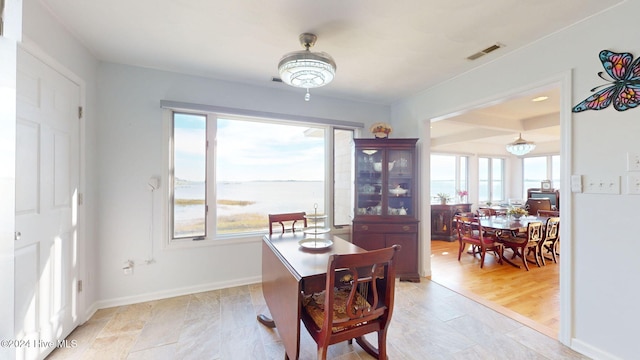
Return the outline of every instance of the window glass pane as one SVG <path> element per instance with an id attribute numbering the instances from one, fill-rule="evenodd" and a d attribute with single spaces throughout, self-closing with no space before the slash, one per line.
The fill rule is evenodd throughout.
<path id="1" fill-rule="evenodd" d="M 430 188 L 432 199 L 434 202 L 440 201 L 434 198 L 440 193 L 448 194 L 453 199 L 456 195 L 456 181 L 455 177 L 456 171 L 456 157 L 453 155 L 441 155 L 433 154 L 431 157 L 431 179 Z"/>
<path id="2" fill-rule="evenodd" d="M 468 157 L 462 155 L 459 159 L 459 190 L 466 191 L 468 191 Z"/>
<path id="3" fill-rule="evenodd" d="M 478 168 L 479 176 L 479 201 L 483 201 L 482 202 L 490 200 L 489 175 L 489 158 L 479 158 L 479 164 Z"/>
<path id="4" fill-rule="evenodd" d="M 540 188 L 541 181 L 548 179 L 547 174 L 547 159 L 546 155 L 541 157 L 528 157 L 523 159 L 523 198 L 526 198 L 527 194 L 527 189 L 532 188 Z"/>
<path id="5" fill-rule="evenodd" d="M 560 157 L 559 155 L 555 155 L 551 157 L 552 167 L 551 173 L 552 173 L 551 179 L 552 181 L 552 187 L 555 189 L 560 189 L 560 178 L 561 174 L 560 167 Z"/>
<path id="6" fill-rule="evenodd" d="M 504 159 L 497 159 L 493 158 L 495 159 L 491 159 L 492 167 L 492 189 L 491 200 L 495 202 L 496 201 L 504 200 L 504 183 L 503 179 L 504 171 Z"/>
<path id="7" fill-rule="evenodd" d="M 314 204 L 318 205 L 317 212 L 323 215 L 325 211 L 324 196 L 325 128 L 256 121 L 221 119 L 217 121 L 215 174 L 216 178 L 216 233 L 221 234 L 263 231 L 268 229 L 268 214 L 305 211 L 309 213 L 314 213 Z"/>
<path id="8" fill-rule="evenodd" d="M 354 206 L 354 200 L 353 185 L 355 180 L 353 169 L 355 168 L 354 159 L 354 155 L 353 130 L 334 129 L 334 183 L 334 225 L 338 226 L 351 224 Z"/>
<path id="9" fill-rule="evenodd" d="M 173 238 L 205 236 L 206 226 L 206 116 L 202 115 L 182 114 L 174 113 L 173 154 L 174 171 L 173 182 Z"/>

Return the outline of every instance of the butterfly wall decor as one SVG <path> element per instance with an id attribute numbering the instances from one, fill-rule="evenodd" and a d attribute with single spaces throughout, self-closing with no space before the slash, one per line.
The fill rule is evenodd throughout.
<path id="1" fill-rule="evenodd" d="M 640 103 L 640 58 L 633 60 L 633 55 L 629 53 L 617 53 L 607 50 L 603 50 L 599 53 L 599 57 L 606 72 L 613 80 L 608 79 L 603 76 L 603 72 L 598 73 L 599 77 L 612 83 L 594 87 L 591 91 L 593 92 L 605 85 L 606 87 L 596 92 L 577 105 L 573 107 L 572 112 L 578 112 L 589 110 L 601 110 L 607 108 L 613 101 L 613 107 L 618 111 L 623 111 L 637 107 Z"/>

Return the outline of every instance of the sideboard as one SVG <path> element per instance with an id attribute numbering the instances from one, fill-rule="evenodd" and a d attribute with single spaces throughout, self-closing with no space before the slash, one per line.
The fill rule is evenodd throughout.
<path id="1" fill-rule="evenodd" d="M 431 240 L 440 240 L 453 241 L 457 239 L 457 234 L 455 224 L 453 221 L 455 215 L 460 213 L 471 212 L 471 204 L 446 204 L 442 205 L 438 204 L 431 204 Z"/>

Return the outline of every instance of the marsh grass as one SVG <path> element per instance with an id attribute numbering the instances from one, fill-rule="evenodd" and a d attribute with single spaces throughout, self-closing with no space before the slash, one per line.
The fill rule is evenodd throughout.
<path id="1" fill-rule="evenodd" d="M 229 200 L 221 199 L 217 201 L 217 204 L 222 205 L 241 206 L 246 206 L 250 205 L 255 204 L 255 201 L 232 200 Z"/>
<path id="2" fill-rule="evenodd" d="M 224 234 L 255 231 L 258 229 L 268 229 L 268 218 L 266 214 L 254 213 L 243 213 L 238 214 L 218 216 L 217 221 L 217 234 Z M 201 234 L 204 230 L 205 223 L 203 219 L 192 219 L 194 220 L 180 222 L 179 231 L 180 234 Z M 240 207 L 252 205 L 256 201 L 234 200 L 221 199 L 216 201 L 218 205 L 231 206 L 238 206 Z M 176 199 L 174 203 L 178 206 L 182 206 L 205 205 L 205 199 Z"/>

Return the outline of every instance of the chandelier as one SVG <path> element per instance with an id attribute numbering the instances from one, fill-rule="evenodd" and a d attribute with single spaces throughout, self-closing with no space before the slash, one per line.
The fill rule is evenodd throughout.
<path id="1" fill-rule="evenodd" d="M 535 143 L 527 141 L 523 139 L 520 132 L 518 139 L 513 142 L 506 145 L 506 150 L 510 153 L 517 156 L 522 156 L 532 151 L 536 147 Z"/>
<path id="2" fill-rule="evenodd" d="M 323 86 L 328 84 L 335 78 L 336 66 L 335 62 L 331 56 L 323 52 L 312 52 L 308 49 L 315 44 L 317 38 L 316 34 L 304 33 L 299 36 L 300 43 L 306 50 L 291 52 L 283 56 L 278 65 L 278 70 L 282 81 L 290 86 L 308 89 L 304 99 L 309 102 L 310 98 L 309 89 Z"/>

